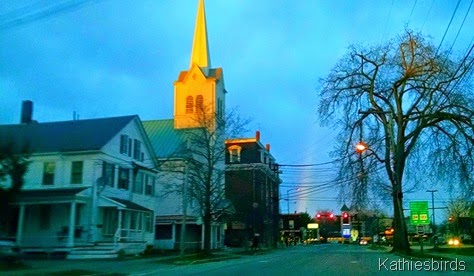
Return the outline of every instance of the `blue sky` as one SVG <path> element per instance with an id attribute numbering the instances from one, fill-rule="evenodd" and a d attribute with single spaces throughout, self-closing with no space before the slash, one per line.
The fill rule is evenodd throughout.
<path id="1" fill-rule="evenodd" d="M 198 0 L 154 1 L 132 0 L 66 1 L 60 3 L 80 3 L 78 7 L 45 18 L 22 24 L 27 12 L 44 11 L 45 7 L 57 5 L 58 1 L 22 1 L 9 0 L 0 2 L 0 124 L 19 123 L 21 101 L 27 99 L 34 101 L 34 118 L 40 122 L 70 120 L 74 111 L 83 119 L 138 114 L 142 120 L 173 118 L 173 83 L 181 70 L 188 69 Z M 253 118 L 250 136 L 258 129 L 262 134 L 262 143 L 271 143 L 272 153 L 280 164 L 310 164 L 332 161 L 328 154 L 333 146 L 336 127 L 320 128 L 317 116 L 317 92 L 319 78 L 324 77 L 352 44 L 374 45 L 385 42 L 402 32 L 406 26 L 430 36 L 435 46 L 440 43 L 455 9 L 459 1 L 387 0 L 383 1 L 263 0 L 206 0 L 205 4 L 212 66 L 224 68 L 228 107 L 239 107 L 241 116 Z M 298 195 L 296 189 L 290 192 L 290 212 L 307 210 L 312 215 L 319 209 L 340 210 L 335 197 L 337 193 L 328 182 L 335 173 L 330 165 L 308 170 L 283 169 L 282 197 L 286 197 L 288 187 L 326 183 L 321 191 L 307 196 Z M 455 52 L 462 53 L 473 42 L 474 14 L 470 11 L 454 45 Z M 471 1 L 461 0 L 442 46 L 450 47 L 454 41 Z M 443 205 L 450 196 L 441 189 L 435 195 L 436 205 Z M 421 193 L 408 195 L 406 199 L 432 199 L 423 187 Z M 282 200 L 282 211 L 287 212 L 287 202 Z M 20 22 L 17 26 L 10 22 Z"/>

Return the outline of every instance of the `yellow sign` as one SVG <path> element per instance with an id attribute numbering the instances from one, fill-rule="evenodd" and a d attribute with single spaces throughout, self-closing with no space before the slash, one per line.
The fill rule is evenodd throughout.
<path id="1" fill-rule="evenodd" d="M 309 223 L 307 226 L 308 229 L 317 229 L 319 228 L 319 224 L 317 223 Z"/>

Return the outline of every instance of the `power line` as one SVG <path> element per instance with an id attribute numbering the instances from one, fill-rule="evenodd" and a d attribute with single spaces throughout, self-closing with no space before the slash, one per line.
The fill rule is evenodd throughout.
<path id="1" fill-rule="evenodd" d="M 341 160 L 342 159 L 337 159 L 335 160 L 321 163 L 307 164 L 278 164 L 279 167 L 306 167 L 319 166 L 331 164 L 335 163 Z"/>
<path id="2" fill-rule="evenodd" d="M 386 33 L 388 24 L 390 19 L 394 3 L 394 0 L 392 0 L 391 5 L 385 26 L 384 31 L 382 36 L 382 40 L 381 42 L 382 44 L 385 38 Z"/>
<path id="3" fill-rule="evenodd" d="M 417 0 L 415 0 L 414 4 L 411 10 L 407 24 L 408 25 L 410 21 L 416 5 L 417 4 Z"/>
<path id="4" fill-rule="evenodd" d="M 421 29 L 421 30 L 423 29 L 426 22 L 429 16 L 434 4 L 435 0 L 433 0 L 431 5 L 428 11 L 427 16 L 426 16 L 422 26 Z"/>
<path id="5" fill-rule="evenodd" d="M 463 28 L 464 24 L 469 13 L 471 8 L 474 1 L 474 0 L 471 0 L 471 2 L 466 13 L 459 29 L 451 46 L 449 50 L 450 53 L 455 44 L 460 33 L 462 28 Z"/>
<path id="6" fill-rule="evenodd" d="M 461 1 L 462 0 L 458 0 L 457 4 L 453 13 L 446 29 L 437 50 L 436 51 L 435 56 L 437 55 L 442 44 L 450 27 L 455 15 L 457 12 L 459 5 Z"/>
<path id="7" fill-rule="evenodd" d="M 93 2 L 93 0 L 73 0 L 59 3 L 55 5 L 50 5 L 43 8 L 42 9 L 32 10 L 25 7 L 13 11 L 1 16 L 0 27 L 1 30 L 6 30 L 10 29 L 31 23 L 36 21 L 54 16 L 63 13 L 72 11 L 79 8 L 83 6 L 89 2 Z"/>

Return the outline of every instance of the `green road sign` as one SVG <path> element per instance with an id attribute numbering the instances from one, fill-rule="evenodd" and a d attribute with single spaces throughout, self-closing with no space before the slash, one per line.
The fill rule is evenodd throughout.
<path id="1" fill-rule="evenodd" d="M 410 210 L 411 214 L 410 215 L 410 222 L 415 225 L 428 224 L 430 223 L 430 219 L 428 213 L 428 201 L 412 201 L 414 202 L 410 202 Z"/>

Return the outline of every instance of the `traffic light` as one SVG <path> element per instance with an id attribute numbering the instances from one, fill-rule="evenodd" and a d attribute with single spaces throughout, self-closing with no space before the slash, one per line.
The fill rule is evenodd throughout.
<path id="1" fill-rule="evenodd" d="M 330 213 L 328 216 L 329 219 L 334 219 L 335 217 L 333 213 Z"/>
<path id="2" fill-rule="evenodd" d="M 350 217 L 348 213 L 347 212 L 343 212 L 342 215 L 342 224 L 350 224 Z"/>
<path id="3" fill-rule="evenodd" d="M 316 218 L 317 220 L 321 219 L 321 214 L 319 213 L 316 214 Z"/>

